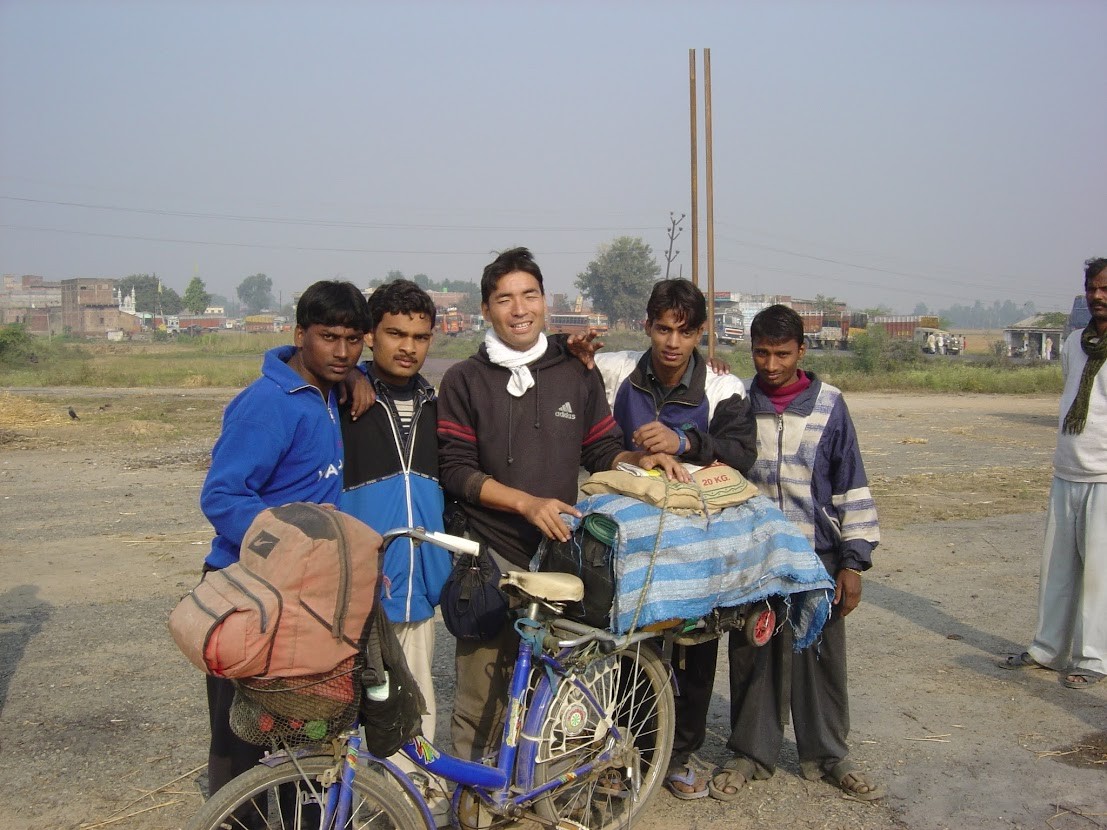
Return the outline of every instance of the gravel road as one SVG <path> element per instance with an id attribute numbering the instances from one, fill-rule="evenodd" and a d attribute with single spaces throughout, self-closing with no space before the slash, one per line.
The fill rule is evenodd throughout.
<path id="1" fill-rule="evenodd" d="M 1008 673 L 995 668 L 996 656 L 1021 649 L 1032 632 L 1045 501 L 1056 425 L 1055 397 L 849 395 L 885 528 L 861 606 L 849 620 L 854 757 L 888 785 L 889 797 L 873 805 L 849 799 L 827 785 L 800 778 L 791 741 L 775 778 L 749 786 L 735 803 L 678 801 L 664 792 L 639 825 L 644 830 L 802 828 L 1050 828 L 1058 830 L 1107 826 L 1107 685 L 1080 691 L 1063 689 L 1049 672 Z M 229 390 L 119 390 L 83 388 L 0 392 L 0 765 L 10 806 L 0 814 L 0 828 L 176 828 L 197 807 L 207 731 L 202 678 L 176 651 L 164 626 L 174 602 L 194 584 L 212 531 L 197 508 L 198 493 Z M 724 761 L 727 729 L 726 661 L 722 661 L 710 713 L 706 761 Z M 435 666 L 447 710 L 453 670 L 443 630 Z"/>

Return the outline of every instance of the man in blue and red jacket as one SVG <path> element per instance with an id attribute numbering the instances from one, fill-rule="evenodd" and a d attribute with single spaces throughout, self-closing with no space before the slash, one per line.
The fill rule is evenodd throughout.
<path id="1" fill-rule="evenodd" d="M 742 382 L 730 374 L 715 374 L 697 349 L 706 321 L 706 302 L 703 293 L 687 279 L 673 279 L 656 282 L 648 302 L 645 328 L 652 348 L 640 356 L 628 352 L 594 355 L 613 403 L 614 416 L 624 435 L 626 448 L 673 454 L 680 462 L 703 466 L 719 461 L 747 475 L 756 458 L 756 430 Z M 703 745 L 717 661 L 718 639 L 680 648 L 673 661 L 677 685 L 675 737 L 666 785 L 677 798 L 694 799 L 708 796 L 708 782 L 692 762 L 691 755 Z"/>

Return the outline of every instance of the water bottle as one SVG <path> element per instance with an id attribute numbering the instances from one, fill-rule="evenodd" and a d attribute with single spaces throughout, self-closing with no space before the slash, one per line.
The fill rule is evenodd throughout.
<path id="1" fill-rule="evenodd" d="M 390 692 L 389 685 L 389 674 L 386 670 L 383 675 L 383 681 L 380 685 L 370 686 L 365 688 L 365 694 L 368 699 L 379 702 L 387 700 Z"/>

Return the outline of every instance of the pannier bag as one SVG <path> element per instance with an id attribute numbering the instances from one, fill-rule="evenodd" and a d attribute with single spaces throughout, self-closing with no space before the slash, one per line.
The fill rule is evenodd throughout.
<path id="1" fill-rule="evenodd" d="M 365 639 L 365 667 L 361 674 L 361 683 L 365 689 L 360 699 L 360 722 L 364 731 L 364 748 L 381 759 L 387 757 L 398 751 L 404 744 L 422 731 L 422 717 L 427 708 L 424 698 L 407 664 L 406 658 L 391 623 L 384 612 L 383 605 L 379 603 L 373 610 Z"/>
<path id="2" fill-rule="evenodd" d="M 440 606 L 445 626 L 454 637 L 464 640 L 487 641 L 495 638 L 507 622 L 508 602 L 499 585 L 502 574 L 486 547 L 482 543 L 479 555 L 457 554 L 453 567 L 444 584 L 440 594 Z"/>
<path id="3" fill-rule="evenodd" d="M 565 616 L 598 628 L 609 629 L 611 622 L 611 611 L 615 590 L 613 547 L 618 531 L 616 523 L 602 514 L 593 513 L 585 516 L 567 542 L 544 539 L 535 557 L 538 571 L 568 573 L 578 576 L 584 584 L 584 596 L 581 601 L 566 603 Z"/>
<path id="4" fill-rule="evenodd" d="M 294 503 L 261 511 L 243 538 L 239 561 L 221 570 L 208 572 L 197 587 L 184 597 L 170 615 L 169 629 L 177 645 L 193 664 L 210 675 L 230 678 L 265 677 L 293 678 L 325 673 L 354 656 L 377 595 L 380 576 L 381 536 L 352 516 L 316 504 Z"/>

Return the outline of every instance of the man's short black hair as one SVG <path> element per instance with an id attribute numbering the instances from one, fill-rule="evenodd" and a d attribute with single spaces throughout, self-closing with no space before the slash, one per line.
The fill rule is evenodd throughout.
<path id="1" fill-rule="evenodd" d="M 1085 287 L 1086 291 L 1091 281 L 1097 277 L 1107 268 L 1107 258 L 1098 257 L 1086 260 L 1085 265 L 1085 277 L 1084 281 Z"/>
<path id="2" fill-rule="evenodd" d="M 751 346 L 760 341 L 765 341 L 771 343 L 779 343 L 794 340 L 802 347 L 805 343 L 803 321 L 799 314 L 792 309 L 782 304 L 775 304 L 764 309 L 755 316 L 750 327 Z"/>
<path id="3" fill-rule="evenodd" d="M 706 321 L 707 311 L 706 300 L 702 292 L 691 281 L 684 279 L 667 279 L 656 282 L 647 303 L 647 322 L 652 322 L 669 310 L 682 322 L 683 327 L 690 330 L 703 326 Z"/>
<path id="4" fill-rule="evenodd" d="M 327 326 L 341 326 L 365 333 L 370 330 L 367 302 L 362 291 L 350 282 L 333 280 L 315 282 L 300 296 L 296 308 L 296 325 L 303 329 L 315 324 Z"/>
<path id="5" fill-rule="evenodd" d="M 375 330 L 385 314 L 417 316 L 421 314 L 429 318 L 432 330 L 436 321 L 436 308 L 433 301 L 427 292 L 411 280 L 397 279 L 377 287 L 368 299 L 368 307 L 370 322 L 370 331 Z"/>
<path id="6" fill-rule="evenodd" d="M 481 304 L 487 304 L 500 279 L 510 273 L 518 271 L 524 272 L 534 276 L 543 295 L 544 295 L 544 286 L 542 274 L 530 251 L 524 247 L 517 247 L 502 252 L 490 263 L 484 269 L 481 281 Z"/>

